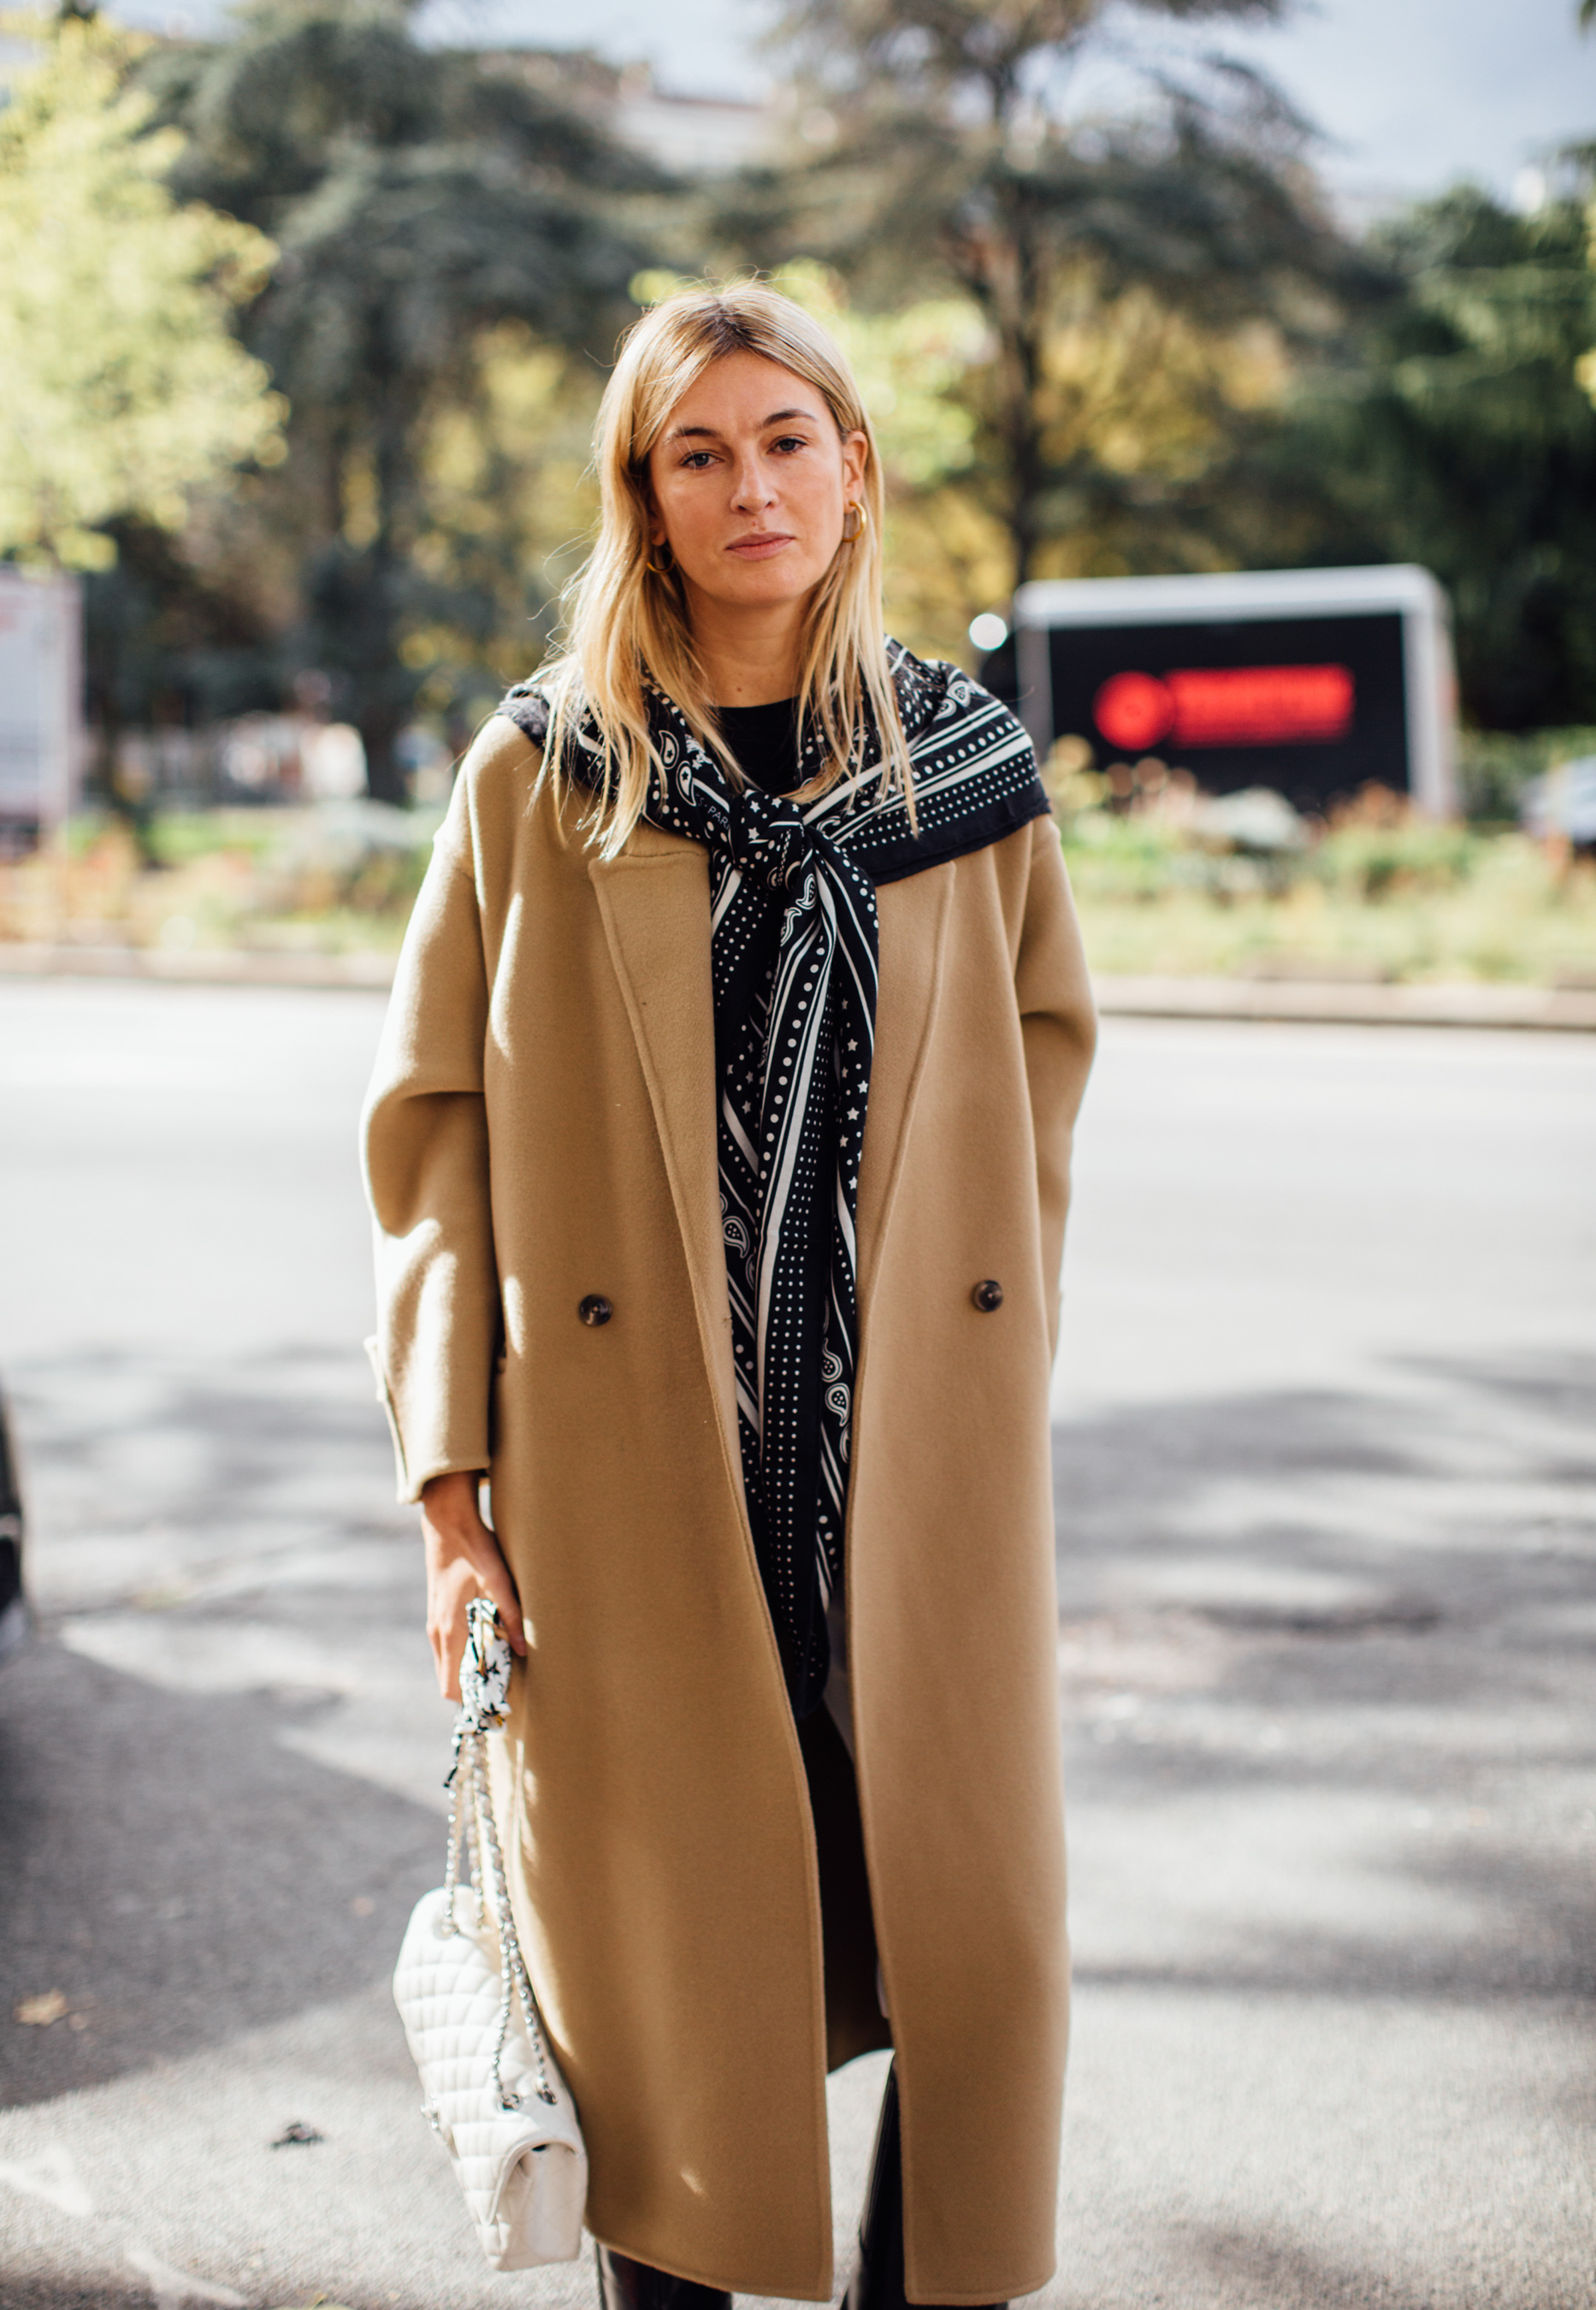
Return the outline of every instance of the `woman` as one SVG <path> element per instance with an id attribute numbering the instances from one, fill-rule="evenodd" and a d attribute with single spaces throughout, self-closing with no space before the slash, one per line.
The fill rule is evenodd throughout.
<path id="1" fill-rule="evenodd" d="M 603 2299 L 647 2310 L 725 2310 L 729 2292 L 827 2299 L 832 2281 L 825 2072 L 874 2045 L 895 2048 L 852 2298 L 856 2307 L 1005 2302 L 1050 2277 L 1068 1997 L 1047 1404 L 1072 1123 L 1093 1049 L 1093 1012 L 1056 836 L 1020 725 L 965 676 L 889 644 L 880 627 L 880 469 L 857 388 L 830 337 L 790 300 L 756 285 L 673 296 L 632 330 L 599 418 L 600 535 L 577 594 L 568 654 L 535 685 L 513 691 L 467 755 L 408 937 L 365 1124 L 379 1271 L 378 1379 L 393 1420 L 403 1498 L 422 1504 L 432 1648 L 452 1696 L 472 1595 L 491 1594 L 524 1656 L 497 1787 L 525 1949 L 585 2126 Z"/>

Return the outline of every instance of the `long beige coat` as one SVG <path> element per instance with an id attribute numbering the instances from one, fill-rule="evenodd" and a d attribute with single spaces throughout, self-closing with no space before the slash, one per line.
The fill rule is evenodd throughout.
<path id="1" fill-rule="evenodd" d="M 806 1783 L 742 1501 L 716 1155 L 707 858 L 700 847 L 643 826 L 608 864 L 559 822 L 526 739 L 497 719 L 469 755 L 413 916 L 369 1102 L 366 1147 L 380 1270 L 378 1364 L 407 1500 L 436 1472 L 490 1468 L 492 1514 L 525 1608 L 530 1648 L 504 1761 L 527 1953 L 591 2149 L 590 2228 L 603 2240 L 659 2268 L 742 2293 L 824 2300 L 833 2286 L 825 2087 L 828 2044 L 815 1837 Z M 1068 1985 L 1048 1401 L 1072 1126 L 1094 1046 L 1093 1010 L 1056 834 L 1045 818 L 985 850 L 881 889 L 879 1023 L 859 1202 L 860 1344 L 847 1542 L 850 1661 L 864 1850 L 902 2101 L 907 2290 L 913 2300 L 987 2304 L 1039 2288 L 1052 2273 Z M 604 1328 L 577 1319 L 585 1294 L 613 1302 Z M 972 1287 L 999 1280 L 1002 1308 L 980 1312 Z"/>

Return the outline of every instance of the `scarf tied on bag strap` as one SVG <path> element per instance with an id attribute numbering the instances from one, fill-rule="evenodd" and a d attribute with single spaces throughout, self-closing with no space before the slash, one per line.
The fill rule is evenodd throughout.
<path id="1" fill-rule="evenodd" d="M 841 1591 L 858 1333 L 856 1233 L 857 1194 L 873 1053 L 879 956 L 876 888 L 984 847 L 1048 812 L 1029 740 L 1011 712 L 950 664 L 920 662 L 894 642 L 889 656 L 913 769 L 917 829 L 898 794 L 883 792 L 880 738 L 868 722 L 846 774 L 817 800 L 802 803 L 747 784 L 739 791 L 668 697 L 650 683 L 646 706 L 657 767 L 645 814 L 650 825 L 702 844 L 709 856 L 712 986 L 716 1043 L 718 1158 L 744 1487 L 754 1543 L 794 1715 L 806 1715 L 823 1697 L 830 1662 L 826 1608 Z M 551 715 L 544 695 L 525 684 L 510 691 L 498 710 L 542 747 Z M 583 724 L 568 749 L 571 775 L 596 790 L 603 755 L 595 729 Z M 821 768 L 820 739 L 812 728 L 802 734 L 794 786 L 806 784 Z"/>

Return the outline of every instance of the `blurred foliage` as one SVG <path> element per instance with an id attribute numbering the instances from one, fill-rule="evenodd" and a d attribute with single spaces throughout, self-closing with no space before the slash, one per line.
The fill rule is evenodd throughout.
<path id="1" fill-rule="evenodd" d="M 1525 786 L 1559 763 L 1596 755 L 1596 726 L 1586 725 L 1517 734 L 1465 730 L 1460 734 L 1458 771 L 1465 815 L 1473 823 L 1491 825 L 1517 822 Z"/>
<path id="2" fill-rule="evenodd" d="M 1399 796 L 1367 795 L 1296 849 L 1253 850 L 1183 816 L 1179 787 L 1158 789 L 1154 765 L 1138 765 L 1146 782 L 1131 809 L 1110 808 L 1108 778 L 1090 772 L 1054 782 L 1063 842 L 1093 968 L 1108 972 L 1240 972 L 1269 977 L 1596 985 L 1596 863 L 1521 835 L 1436 826 L 1413 818 Z M 299 810 L 156 814 L 148 831 L 147 858 L 123 821 L 101 816 L 79 822 L 69 862 L 58 852 L 0 865 L 0 938 L 59 938 L 65 920 L 75 941 L 181 951 L 223 947 L 287 953 L 393 952 L 426 866 L 438 813 L 359 803 Z"/>
<path id="3" fill-rule="evenodd" d="M 617 329 L 689 266 L 763 267 L 837 330 L 858 371 L 887 466 L 889 621 L 912 647 L 967 659 L 970 615 L 1006 603 L 1016 578 L 1413 559 L 1436 571 L 1453 596 L 1466 732 L 1460 767 L 1470 819 L 1511 821 L 1523 786 L 1560 752 L 1594 751 L 1596 668 L 1596 314 L 1587 154 L 1561 163 L 1548 205 L 1521 217 L 1468 188 L 1406 212 L 1355 247 L 1323 204 L 1304 126 L 1260 77 L 1174 41 L 1111 117 L 1080 110 L 1071 75 L 1167 19 L 1225 27 L 1277 13 L 1267 0 L 791 0 L 782 32 L 795 85 L 791 149 L 730 180 L 673 181 L 607 135 L 581 59 L 421 48 L 405 0 L 258 0 L 213 39 L 155 44 L 69 19 L 0 121 L 0 552 L 50 552 L 87 568 L 91 712 L 113 753 L 117 730 L 298 708 L 360 727 L 375 795 L 401 794 L 401 732 L 418 716 L 457 748 L 504 685 L 541 656 L 592 522 L 591 423 Z M 1440 864 L 1390 865 L 1387 832 L 1324 836 L 1309 865 L 1169 837 L 1115 800 L 1080 838 L 1093 875 L 1214 908 L 1289 882 L 1292 904 L 1351 904 L 1357 881 L 1441 898 Z M 1481 864 L 1445 887 L 1455 899 L 1480 886 Z"/>
<path id="4" fill-rule="evenodd" d="M 240 605 L 232 623 L 274 638 L 258 665 L 258 704 L 275 703 L 301 668 L 331 678 L 330 711 L 360 728 L 374 794 L 401 791 L 394 745 L 428 682 L 433 705 L 487 693 L 536 653 L 527 631 L 551 598 L 539 564 L 554 536 L 524 524 L 551 420 L 557 467 L 570 464 L 565 399 L 585 418 L 590 395 L 569 388 L 572 356 L 604 357 L 632 308 L 625 286 L 651 248 L 636 202 L 659 186 L 658 173 L 539 82 L 464 52 L 421 48 L 399 0 L 266 0 L 222 44 L 168 48 L 148 58 L 140 83 L 186 141 L 171 173 L 173 187 L 268 231 L 281 254 L 269 279 L 241 318 L 242 335 L 289 397 L 288 459 L 269 489 L 242 490 L 221 524 L 196 526 L 189 551 L 207 586 Z M 547 511 L 565 511 L 558 479 Z"/>
<path id="5" fill-rule="evenodd" d="M 1580 201 L 1557 198 L 1531 216 L 1517 216 L 1467 186 L 1391 220 L 1372 236 L 1371 248 L 1401 283 L 1401 291 L 1345 341 L 1340 361 L 1305 376 L 1276 441 L 1272 562 L 1410 560 L 1433 570 L 1452 598 L 1462 708 L 1467 721 L 1485 729 L 1509 732 L 1596 721 L 1596 412 L 1576 381 L 1578 358 L 1596 335 L 1596 277 L 1587 262 L 1587 227 Z"/>
<path id="6" fill-rule="evenodd" d="M 1104 972 L 1213 972 L 1365 980 L 1510 980 L 1583 986 L 1596 984 L 1596 862 L 1522 836 L 1430 822 L 1413 813 L 1404 798 L 1373 787 L 1308 833 L 1300 847 L 1263 854 L 1216 838 L 1190 784 L 1147 762 L 1129 807 L 1114 807 L 1109 777 L 1075 770 L 1051 783 L 1091 964 Z"/>
<path id="7" fill-rule="evenodd" d="M 434 591 L 435 616 L 411 621 L 400 643 L 403 662 L 417 679 L 413 708 L 464 733 L 496 704 L 508 681 L 523 679 L 537 664 L 556 626 L 558 598 L 583 558 L 598 503 L 590 467 L 592 431 L 603 376 L 594 364 L 535 335 L 525 322 L 507 321 L 482 333 L 476 343 L 474 390 L 469 401 L 439 404 L 421 430 L 416 446 L 426 519 L 412 550 L 415 567 Z M 447 614 L 451 602 L 485 605 L 480 622 Z"/>
<path id="8" fill-rule="evenodd" d="M 1461 825 L 1436 823 L 1394 814 L 1383 821 L 1366 819 L 1331 826 L 1312 854 L 1309 870 L 1316 880 L 1359 902 L 1376 902 L 1420 891 L 1454 889 L 1469 881 L 1488 854 L 1488 839 Z"/>
<path id="9" fill-rule="evenodd" d="M 1592 179 L 1585 213 L 1587 262 L 1596 273 L 1596 140 L 1572 147 L 1565 158 L 1583 166 L 1588 179 Z M 1581 354 L 1575 368 L 1576 381 L 1592 400 L 1596 402 L 1596 343 Z M 1596 0 L 1589 0 L 1581 20 L 1587 24 L 1593 21 Z"/>
<path id="10" fill-rule="evenodd" d="M 723 204 L 721 230 L 738 253 L 768 265 L 817 251 L 843 269 L 867 302 L 896 308 L 906 274 L 927 291 L 944 282 L 979 310 L 990 343 L 971 402 L 979 447 L 969 486 L 1007 537 L 1008 587 L 1044 570 L 1059 540 L 1076 543 L 1075 565 L 1184 567 L 1212 560 L 1188 518 L 1193 488 L 1206 474 L 1230 363 L 1206 352 L 1262 322 L 1281 340 L 1324 331 L 1344 299 L 1366 291 L 1366 272 L 1323 208 L 1305 162 L 1304 126 L 1259 74 L 1211 59 L 1145 78 L 1141 102 L 1118 119 L 1072 120 L 1057 99 L 1080 60 L 1116 39 L 1105 0 L 1054 0 L 997 10 L 976 0 L 792 0 L 782 30 L 826 145 L 806 162 L 743 174 Z M 1149 341 L 1167 336 L 1178 359 L 1204 345 L 1165 395 L 1180 405 L 1174 427 L 1140 409 L 1116 421 L 1103 404 L 1158 396 Z M 1236 21 L 1273 16 L 1273 0 L 1137 0 L 1141 14 Z M 1129 358 L 1082 360 L 1103 337 Z"/>
<path id="11" fill-rule="evenodd" d="M 161 869 L 181 868 L 220 852 L 233 852 L 258 861 L 270 855 L 282 838 L 279 813 L 239 808 L 163 812 L 152 818 L 149 849 L 151 863 Z M 74 847 L 84 850 L 91 847 L 102 829 L 91 814 L 73 823 Z"/>
<path id="12" fill-rule="evenodd" d="M 1399 903 L 1371 906 L 1308 877 L 1280 896 L 1255 889 L 1224 894 L 1172 881 L 1129 903 L 1121 890 L 1103 888 L 1096 865 L 1071 853 L 1070 863 L 1088 956 L 1095 971 L 1123 974 L 1238 975 L 1335 982 L 1514 983 L 1596 989 L 1596 876 L 1587 865 L 1566 873 L 1523 836 L 1494 837 L 1474 873 L 1461 882 L 1404 889 Z"/>
<path id="13" fill-rule="evenodd" d="M 0 865 L 0 939 L 56 938 L 68 923 L 74 942 L 181 951 L 205 948 L 324 952 L 396 950 L 429 858 L 438 811 L 407 811 L 368 801 L 299 810 L 163 812 L 153 815 L 141 839 L 120 816 L 91 813 L 74 822 L 69 855 L 57 850 Z"/>
<path id="14" fill-rule="evenodd" d="M 1279 335 L 1262 323 L 1211 330 L 1141 288 L 1106 297 L 1084 267 L 1058 282 L 1054 318 L 1044 342 L 1036 405 L 1054 483 L 1032 574 L 1053 578 L 1235 566 L 1238 449 L 1284 391 L 1289 371 Z M 1008 600 L 1013 583 L 1012 541 L 989 456 L 991 366 L 973 364 L 958 388 L 970 410 L 975 452 L 966 470 L 931 490 L 896 492 L 891 594 L 906 637 L 957 656 L 971 615 Z"/>
<path id="15" fill-rule="evenodd" d="M 146 44 L 94 21 L 6 18 L 4 30 L 40 43 L 43 60 L 12 81 L 0 125 L 0 551 L 22 562 L 101 569 L 117 556 L 113 520 L 136 520 L 157 532 L 180 529 L 195 492 L 245 462 L 269 465 L 282 457 L 282 405 L 264 364 L 240 349 L 229 328 L 232 308 L 256 295 L 277 254 L 263 233 L 195 203 L 180 204 L 162 182 L 178 158 L 181 137 L 148 133 L 153 104 L 125 85 L 129 66 Z"/>

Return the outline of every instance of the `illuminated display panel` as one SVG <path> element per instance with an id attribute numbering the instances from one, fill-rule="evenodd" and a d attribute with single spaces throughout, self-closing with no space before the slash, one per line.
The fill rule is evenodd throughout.
<path id="1" fill-rule="evenodd" d="M 1205 622 L 1054 627 L 1048 636 L 1054 734 L 1087 737 L 1099 763 L 1151 753 L 1192 770 L 1204 788 L 1220 793 L 1254 785 L 1271 786 L 1303 807 L 1314 808 L 1373 779 L 1400 789 L 1410 784 L 1401 613 L 1394 611 L 1275 619 L 1241 618 Z"/>

